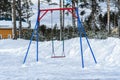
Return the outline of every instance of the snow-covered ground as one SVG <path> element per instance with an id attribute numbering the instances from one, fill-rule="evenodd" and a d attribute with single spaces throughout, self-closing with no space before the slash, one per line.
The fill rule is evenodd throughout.
<path id="1" fill-rule="evenodd" d="M 28 45 L 29 41 L 27 40 L 20 40 L 22 39 L 14 40 L 9 40 L 11 39 L 4 40 L 0 40 L 0 80 L 119 80 L 120 78 L 120 39 L 116 38 L 110 38 L 103 40 L 94 39 L 90 39 L 90 42 L 97 60 L 99 64 L 95 64 L 93 60 L 89 49 L 86 43 L 86 41 L 84 37 L 83 40 L 84 53 L 85 65 L 85 69 L 81 68 L 81 61 L 79 43 L 79 38 L 75 38 L 70 40 L 65 40 L 65 50 L 66 58 L 56 59 L 51 58 L 51 41 L 47 42 L 48 41 L 43 42 L 39 42 L 39 63 L 35 62 L 35 58 L 36 54 L 35 52 L 36 50 L 36 46 L 34 40 L 32 43 L 28 57 L 25 65 L 21 64 L 23 63 L 23 59 L 25 55 Z M 62 42 L 58 41 L 55 41 L 55 53 L 58 54 L 62 53 Z"/>

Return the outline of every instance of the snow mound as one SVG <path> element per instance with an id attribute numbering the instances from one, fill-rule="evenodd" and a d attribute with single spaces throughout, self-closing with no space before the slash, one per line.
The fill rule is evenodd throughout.
<path id="1" fill-rule="evenodd" d="M 80 79 L 87 80 L 91 79 L 96 80 L 119 80 L 120 76 L 120 69 L 119 71 L 120 63 L 120 59 L 119 61 L 120 55 L 120 39 L 116 38 L 110 38 L 103 40 L 95 39 L 91 39 L 89 40 L 94 53 L 97 60 L 98 64 L 95 64 L 85 38 L 81 39 L 83 40 L 83 48 L 85 64 L 85 68 L 83 70 L 81 67 L 81 58 L 79 38 L 73 38 L 75 39 L 65 40 L 65 50 L 66 58 L 59 59 L 55 59 L 51 58 L 52 49 L 51 48 L 51 41 L 39 42 L 39 62 L 37 63 L 35 62 L 36 58 L 36 43 L 37 42 L 33 41 L 27 58 L 26 64 L 22 64 L 24 57 L 26 53 L 29 42 L 28 40 L 24 40 L 20 39 L 16 40 L 12 40 L 8 39 L 4 40 L 0 40 L 0 76 L 1 80 L 26 80 L 78 80 Z M 55 51 L 56 55 L 61 55 L 62 51 L 62 42 L 60 41 L 55 41 Z M 29 73 L 29 77 L 28 75 Z"/>

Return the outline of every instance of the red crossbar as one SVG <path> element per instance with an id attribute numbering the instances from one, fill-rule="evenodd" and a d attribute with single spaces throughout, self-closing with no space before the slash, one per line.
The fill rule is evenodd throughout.
<path id="1" fill-rule="evenodd" d="M 45 11 L 42 16 L 41 15 L 38 19 L 39 22 L 42 18 L 48 11 Z"/>
<path id="2" fill-rule="evenodd" d="M 67 10 L 73 15 L 73 17 L 77 18 L 77 17 L 74 12 L 70 11 L 72 10 Z"/>
<path id="3" fill-rule="evenodd" d="M 48 11 L 52 11 L 50 12 L 54 11 L 57 11 L 66 10 L 72 14 L 76 19 L 78 17 L 75 15 L 76 14 L 71 11 L 75 9 L 76 8 L 52 8 L 50 9 L 40 9 L 40 12 L 44 12 L 43 15 L 38 18 L 39 21 L 43 18 Z"/>

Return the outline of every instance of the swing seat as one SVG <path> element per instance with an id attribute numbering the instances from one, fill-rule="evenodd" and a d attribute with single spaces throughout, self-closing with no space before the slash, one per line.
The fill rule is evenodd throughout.
<path id="1" fill-rule="evenodd" d="M 50 58 L 65 58 L 65 56 L 53 56 Z"/>

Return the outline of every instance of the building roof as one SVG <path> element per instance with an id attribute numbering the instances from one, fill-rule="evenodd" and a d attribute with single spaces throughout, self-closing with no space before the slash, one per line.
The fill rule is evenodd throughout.
<path id="1" fill-rule="evenodd" d="M 12 21 L 0 20 L 0 28 L 13 28 Z M 24 22 L 22 22 L 22 27 L 26 28 L 30 25 L 28 23 Z M 19 21 L 16 21 L 16 27 L 19 28 Z"/>

